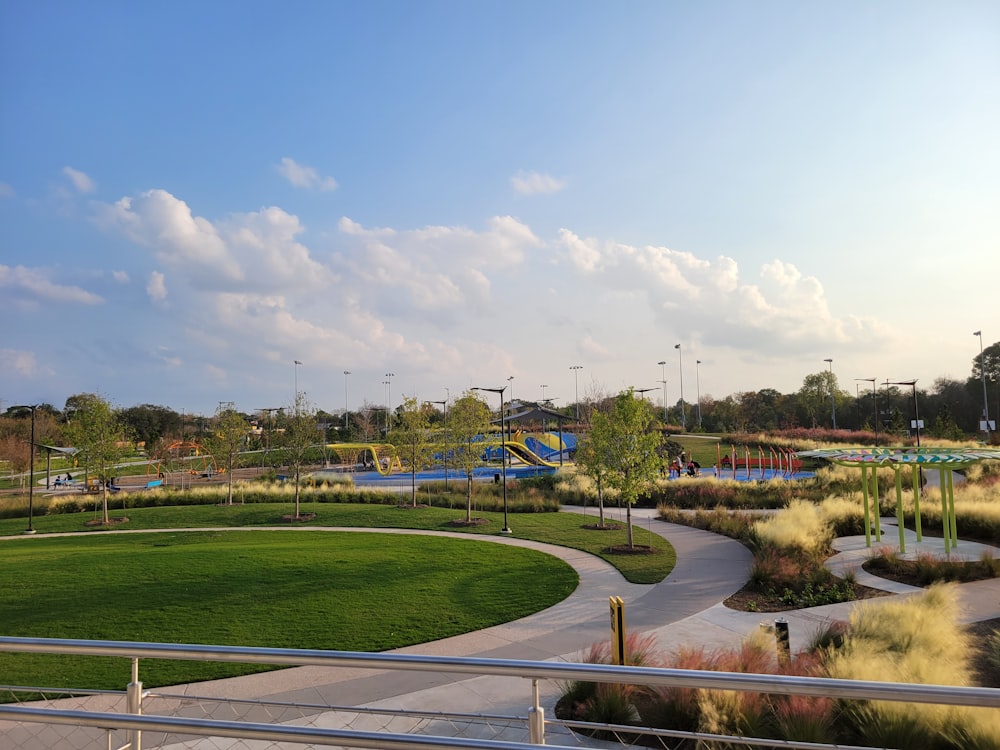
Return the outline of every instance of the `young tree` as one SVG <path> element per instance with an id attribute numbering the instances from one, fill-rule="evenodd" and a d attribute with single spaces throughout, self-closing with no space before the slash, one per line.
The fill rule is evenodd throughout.
<path id="1" fill-rule="evenodd" d="M 67 430 L 67 435 L 78 451 L 77 457 L 87 467 L 88 473 L 91 468 L 96 472 L 102 492 L 102 523 L 110 523 L 107 500 L 108 487 L 116 464 L 126 454 L 126 431 L 116 411 L 108 401 L 95 394 L 80 394 L 72 397 L 74 408 Z"/>
<path id="2" fill-rule="evenodd" d="M 354 423 L 356 431 L 363 442 L 372 442 L 377 434 L 378 430 L 377 420 L 378 414 L 377 410 L 366 400 L 360 410 L 353 415 Z"/>
<path id="3" fill-rule="evenodd" d="M 429 463 L 432 453 L 432 446 L 430 440 L 430 415 L 427 407 L 418 403 L 416 397 L 404 397 L 396 425 L 391 434 L 391 441 L 401 459 L 408 465 L 411 475 L 411 505 L 416 508 L 416 473 Z"/>
<path id="4" fill-rule="evenodd" d="M 491 413 L 487 404 L 473 391 L 467 391 L 450 407 L 448 418 L 449 434 L 456 466 L 465 474 L 467 481 L 467 506 L 466 523 L 472 523 L 472 487 L 474 470 L 484 464 L 483 457 L 486 447 L 482 439 L 483 434 L 489 429 Z"/>
<path id="5" fill-rule="evenodd" d="M 220 405 L 215 415 L 211 434 L 206 442 L 208 448 L 213 455 L 222 459 L 228 475 L 228 481 L 227 504 L 232 505 L 234 475 L 234 469 L 240 452 L 244 449 L 250 426 L 245 417 L 232 408 Z"/>
<path id="6" fill-rule="evenodd" d="M 302 469 L 306 462 L 308 450 L 318 441 L 320 433 L 317 425 L 315 409 L 308 400 L 304 391 L 296 394 L 295 401 L 286 419 L 286 425 L 283 440 L 283 446 L 288 463 L 294 477 L 295 488 L 294 495 L 294 520 L 300 519 L 300 481 Z"/>
<path id="7" fill-rule="evenodd" d="M 657 432 L 651 432 L 649 428 L 652 420 L 649 409 L 634 397 L 633 389 L 619 393 L 608 413 L 595 413 L 591 429 L 598 434 L 597 448 L 606 458 L 610 470 L 607 475 L 607 482 L 619 491 L 627 511 L 626 522 L 629 548 L 634 547 L 630 510 L 640 494 L 660 473 L 661 463 L 657 450 L 663 437 Z"/>

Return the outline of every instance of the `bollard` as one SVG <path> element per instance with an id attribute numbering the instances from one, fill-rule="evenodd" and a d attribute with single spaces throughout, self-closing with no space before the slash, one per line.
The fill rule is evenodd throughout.
<path id="1" fill-rule="evenodd" d="M 533 704 L 528 712 L 529 744 L 545 745 L 544 727 L 545 723 L 544 716 L 544 710 L 540 705 L 540 698 L 538 680 L 533 678 L 532 682 Z"/>
<path id="2" fill-rule="evenodd" d="M 139 680 L 139 658 L 132 658 L 132 680 L 127 687 L 127 713 L 138 715 L 142 713 L 142 684 Z M 127 746 L 132 750 L 141 750 L 141 730 L 133 729 L 128 731 L 128 742 Z"/>
<path id="3" fill-rule="evenodd" d="M 785 665 L 789 664 L 791 660 L 789 629 L 789 625 L 787 620 L 783 618 L 777 618 L 774 623 L 774 628 L 776 643 L 778 660 L 780 664 Z"/>

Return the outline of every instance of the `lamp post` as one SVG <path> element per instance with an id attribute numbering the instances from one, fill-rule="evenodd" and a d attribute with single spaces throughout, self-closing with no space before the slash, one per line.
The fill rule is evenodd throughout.
<path id="1" fill-rule="evenodd" d="M 444 468 L 445 470 L 445 486 L 446 492 L 448 487 L 448 436 L 447 417 L 448 413 L 447 404 L 447 400 L 443 400 L 439 401 L 429 401 L 428 403 L 439 405 L 443 407 L 445 430 L 445 446 L 442 452 Z"/>
<path id="2" fill-rule="evenodd" d="M 697 401 L 696 405 L 697 411 L 697 422 L 699 430 L 702 426 L 702 416 L 700 400 L 700 368 L 701 360 L 696 360 L 696 397 Z"/>
<path id="3" fill-rule="evenodd" d="M 914 426 L 916 433 L 916 442 L 918 449 L 920 446 L 920 424 L 917 397 L 915 386 L 917 379 L 910 379 L 912 380 L 901 381 L 890 383 L 894 385 L 910 386 L 912 389 L 914 408 Z"/>
<path id="4" fill-rule="evenodd" d="M 878 433 L 877 428 L 878 418 L 877 401 L 876 378 L 855 378 L 856 381 L 863 381 L 872 383 L 873 395 L 873 417 L 874 443 L 876 448 L 878 445 Z"/>
<path id="5" fill-rule="evenodd" d="M 349 370 L 344 370 L 345 400 L 344 420 L 345 440 L 346 438 L 346 432 L 348 428 L 349 401 L 348 394 L 348 377 L 352 374 Z"/>
<path id="6" fill-rule="evenodd" d="M 981 353 L 980 356 L 980 366 L 984 400 L 983 411 L 983 427 L 986 434 L 986 442 L 990 443 L 990 425 L 987 392 L 984 357 L 982 337 L 982 332 L 980 330 L 973 333 L 973 335 L 979 337 Z"/>
<path id="7" fill-rule="evenodd" d="M 298 367 L 303 363 L 297 360 L 293 360 L 294 364 L 294 377 L 295 399 L 297 405 L 299 391 L 298 387 L 297 374 Z"/>
<path id="8" fill-rule="evenodd" d="M 665 373 L 666 361 L 661 359 L 657 364 L 661 366 L 661 374 L 662 378 L 659 382 L 663 385 L 663 419 L 665 425 L 668 419 L 667 412 L 667 381 Z"/>
<path id="9" fill-rule="evenodd" d="M 541 394 L 541 398 L 540 403 L 544 403 L 545 401 L 545 390 L 548 386 L 546 384 L 542 384 L 541 386 L 540 384 Z"/>
<path id="10" fill-rule="evenodd" d="M 680 400 L 682 423 L 682 429 L 686 430 L 686 413 L 683 390 L 683 376 L 682 351 L 681 344 L 679 343 L 674 346 L 678 350 L 679 362 L 679 376 L 680 396 Z"/>
<path id="11" fill-rule="evenodd" d="M 575 409 L 576 421 L 579 425 L 580 417 L 578 390 L 578 372 L 583 367 L 579 365 L 575 365 L 568 368 L 574 372 L 575 388 L 575 401 L 576 407 Z"/>
<path id="12" fill-rule="evenodd" d="M 386 380 L 384 383 L 386 387 L 386 434 L 388 435 L 390 428 L 391 393 L 391 379 L 396 375 L 390 371 L 385 374 Z"/>
<path id="13" fill-rule="evenodd" d="M 633 392 L 640 395 L 640 400 L 644 400 L 643 396 L 647 392 L 653 391 L 657 389 L 653 388 L 641 388 L 637 389 L 633 387 Z"/>
<path id="14" fill-rule="evenodd" d="M 506 453 L 505 440 L 505 425 L 503 405 L 503 396 L 506 386 L 498 388 L 478 387 L 474 387 L 474 390 L 490 392 L 498 394 L 500 401 L 501 437 L 501 462 L 503 493 L 504 524 L 500 533 L 504 535 L 509 535 L 513 533 L 508 524 L 507 494 L 506 473 L 506 462 L 505 457 Z"/>
<path id="15" fill-rule="evenodd" d="M 829 364 L 829 370 L 830 378 L 829 380 L 831 404 L 832 428 L 836 430 L 835 396 L 834 387 L 834 382 L 832 368 L 833 358 L 827 358 L 823 360 Z"/>
<path id="16" fill-rule="evenodd" d="M 38 405 L 23 405 L 10 408 L 29 409 L 31 414 L 31 424 L 29 448 L 29 493 L 28 516 L 28 526 L 23 534 L 35 534 L 36 530 L 33 527 L 33 509 L 34 479 L 34 464 L 36 412 Z"/>

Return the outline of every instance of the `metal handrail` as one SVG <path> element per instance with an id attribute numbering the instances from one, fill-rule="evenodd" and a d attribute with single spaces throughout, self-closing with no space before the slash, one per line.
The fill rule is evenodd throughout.
<path id="1" fill-rule="evenodd" d="M 1000 707 L 1000 689 L 888 682 L 875 682 L 829 678 L 607 665 L 385 653 L 372 653 L 299 649 L 63 639 L 0 637 L 0 651 L 101 656 L 252 663 L 291 666 L 318 666 L 519 677 L 532 680 L 564 680 L 760 692 L 776 694 L 982 707 Z"/>
<path id="2" fill-rule="evenodd" d="M 140 732 L 159 732 L 217 737 L 225 737 L 276 742 L 289 742 L 386 750 L 452 750 L 472 748 L 479 750 L 537 750 L 537 745 L 519 742 L 455 738 L 435 736 L 268 724 L 252 722 L 223 721 L 175 717 L 35 708 L 19 706 L 0 705 L 0 720 L 5 720 L 109 729 L 123 729 Z M 546 745 L 553 750 L 580 750 L 566 746 Z"/>

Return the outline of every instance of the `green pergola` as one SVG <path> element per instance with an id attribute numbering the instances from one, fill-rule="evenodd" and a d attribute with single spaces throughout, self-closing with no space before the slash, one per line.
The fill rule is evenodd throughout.
<path id="1" fill-rule="evenodd" d="M 920 507 L 920 470 L 938 470 L 940 478 L 943 534 L 946 554 L 956 547 L 958 542 L 954 500 L 953 472 L 986 460 L 1000 460 L 1000 449 L 990 448 L 965 449 L 917 448 L 885 448 L 821 449 L 797 452 L 796 456 L 821 458 L 842 466 L 861 468 L 866 546 L 871 547 L 871 515 L 874 507 L 876 541 L 881 541 L 881 528 L 878 510 L 878 481 L 869 482 L 869 476 L 875 479 L 877 468 L 892 468 L 895 474 L 896 508 L 900 552 L 905 552 L 901 473 L 908 469 L 912 472 L 916 538 L 922 542 Z M 870 497 L 869 484 L 872 488 Z"/>

